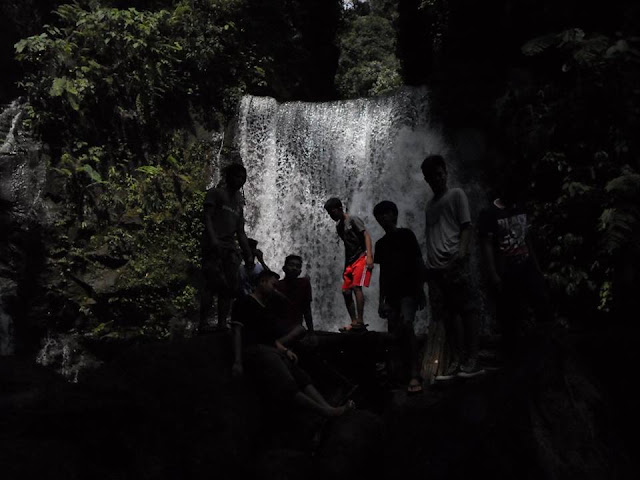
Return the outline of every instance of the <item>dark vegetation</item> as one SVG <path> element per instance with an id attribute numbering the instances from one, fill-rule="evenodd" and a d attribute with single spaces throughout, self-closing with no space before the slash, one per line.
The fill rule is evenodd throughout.
<path id="1" fill-rule="evenodd" d="M 265 416 L 250 384 L 230 384 L 227 343 L 219 338 L 178 339 L 196 314 L 202 198 L 213 168 L 230 153 L 228 142 L 238 100 L 245 94 L 270 95 L 282 100 L 318 101 L 384 94 L 402 85 L 428 85 L 433 92 L 433 115 L 457 141 L 459 131 L 475 130 L 484 138 L 474 166 L 492 188 L 505 179 L 518 183 L 533 214 L 537 252 L 552 290 L 558 315 L 567 318 L 575 334 L 572 354 L 551 347 L 522 368 L 452 392 L 446 403 L 408 405 L 384 398 L 385 406 L 360 404 L 384 417 L 387 450 L 378 476 L 430 475 L 436 478 L 463 478 L 484 473 L 495 478 L 634 478 L 638 460 L 628 454 L 637 434 L 637 404 L 625 379 L 635 379 L 640 253 L 640 163 L 638 139 L 640 107 L 640 15 L 635 1 L 619 0 L 593 6 L 581 1 L 371 0 L 344 11 L 340 0 L 82 0 L 76 1 L 6 0 L 0 4 L 0 100 L 4 105 L 20 95 L 29 111 L 24 123 L 46 147 L 49 175 L 45 194 L 54 207 L 55 225 L 19 225 L 3 232 L 1 252 L 21 267 L 17 297 L 2 300 L 17 325 L 19 354 L 34 354 L 47 330 L 71 333 L 107 362 L 78 385 L 65 384 L 46 370 L 8 358 L 0 364 L 1 438 L 5 446 L 2 469 L 9 477 L 98 478 L 203 478 L 226 467 L 253 466 Z M 378 422 L 368 416 L 354 430 L 331 432 L 316 458 L 282 449 L 260 459 L 262 478 L 282 478 L 283 464 L 296 469 L 305 478 L 333 478 L 322 468 L 378 464 L 360 460 L 378 456 Z M 134 345 L 119 357 L 123 345 Z"/>
<path id="2" fill-rule="evenodd" d="M 195 313 L 202 195 L 213 164 L 228 148 L 226 131 L 242 94 L 272 95 L 281 100 L 324 100 L 382 94 L 402 85 L 428 84 L 434 93 L 434 115 L 451 133 L 464 128 L 479 129 L 486 140 L 479 164 L 490 186 L 505 178 L 520 182 L 533 213 L 539 254 L 559 311 L 575 328 L 590 327 L 594 321 L 612 323 L 622 318 L 619 312 L 638 303 L 633 293 L 638 287 L 638 232 L 640 188 L 637 135 L 640 108 L 638 10 L 634 2 L 617 0 L 600 9 L 577 2 L 450 2 L 443 0 L 369 1 L 344 10 L 340 1 L 265 0 L 170 0 L 47 2 L 3 2 L 2 13 L 8 28 L 2 28 L 2 100 L 6 103 L 19 93 L 25 99 L 29 115 L 26 124 L 49 148 L 52 177 L 47 193 L 57 206 L 57 224 L 46 236 L 47 267 L 39 274 L 49 314 L 40 316 L 36 307 L 23 309 L 21 321 L 40 334 L 46 329 L 75 330 L 94 337 L 143 335 L 164 338 L 181 329 Z"/>

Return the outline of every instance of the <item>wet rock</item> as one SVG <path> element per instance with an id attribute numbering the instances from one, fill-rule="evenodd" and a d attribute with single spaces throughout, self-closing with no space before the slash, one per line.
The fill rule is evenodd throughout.
<path id="1" fill-rule="evenodd" d="M 362 410 L 355 410 L 342 416 L 331 420 L 321 446 L 316 454 L 317 467 L 320 472 L 320 478 L 342 479 L 362 478 L 379 479 L 383 470 L 382 454 L 385 443 L 384 438 L 384 424 L 378 416 L 370 412 Z"/>

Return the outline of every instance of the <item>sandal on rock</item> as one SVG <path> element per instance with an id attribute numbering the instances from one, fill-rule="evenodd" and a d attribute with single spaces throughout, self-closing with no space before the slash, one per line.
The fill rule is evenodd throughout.
<path id="1" fill-rule="evenodd" d="M 423 393 L 423 389 L 421 380 L 417 378 L 413 378 L 409 383 L 407 386 L 407 394 L 410 395 L 415 395 Z M 413 383 L 411 382 L 415 381 L 418 383 Z"/>
<path id="2" fill-rule="evenodd" d="M 343 333 L 355 331 L 363 331 L 367 330 L 367 328 L 368 324 L 360 323 L 353 323 L 349 325 L 344 327 L 339 327 L 339 331 Z"/>

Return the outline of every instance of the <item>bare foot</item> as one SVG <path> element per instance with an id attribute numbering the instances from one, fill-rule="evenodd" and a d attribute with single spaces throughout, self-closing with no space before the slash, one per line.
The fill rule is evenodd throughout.
<path id="1" fill-rule="evenodd" d="M 339 407 L 333 407 L 327 410 L 326 416 L 331 417 L 338 417 L 356 408 L 355 404 L 352 400 L 348 400 L 345 404 Z"/>

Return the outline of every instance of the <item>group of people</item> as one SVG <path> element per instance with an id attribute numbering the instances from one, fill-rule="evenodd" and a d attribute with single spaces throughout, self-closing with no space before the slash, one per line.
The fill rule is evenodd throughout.
<path id="1" fill-rule="evenodd" d="M 412 229 L 398 227 L 398 208 L 392 201 L 384 200 L 375 205 L 372 213 L 386 234 L 374 244 L 362 219 L 347 212 L 339 198 L 329 198 L 323 207 L 336 224 L 337 234 L 344 243 L 345 255 L 342 291 L 350 323 L 340 328 L 340 332 L 351 333 L 366 331 L 364 316 L 365 296 L 363 289 L 369 286 L 374 264 L 380 267 L 378 314 L 388 320 L 388 330 L 397 347 L 404 355 L 408 394 L 422 393 L 423 380 L 420 376 L 417 343 L 413 325 L 416 313 L 427 305 L 423 284 L 428 284 L 433 321 L 443 321 L 449 353 L 449 364 L 437 378 L 472 377 L 484 373 L 478 362 L 479 317 L 471 277 L 470 249 L 474 230 L 467 196 L 461 188 L 449 188 L 445 158 L 432 154 L 422 161 L 421 170 L 433 193 L 425 210 L 425 257 Z M 247 238 L 244 227 L 242 188 L 246 180 L 246 169 L 235 162 L 224 169 L 222 184 L 208 191 L 204 201 L 205 227 L 203 246 L 203 269 L 205 281 L 201 302 L 201 330 L 205 330 L 213 295 L 217 295 L 218 328 L 229 329 L 227 320 L 233 303 L 230 322 L 234 346 L 233 375 L 242 375 L 245 365 L 262 385 L 264 392 L 275 396 L 274 401 L 294 403 L 327 416 L 339 415 L 354 407 L 350 402 L 337 407 L 329 405 L 313 385 L 308 375 L 297 366 L 297 355 L 291 350 L 314 328 L 311 312 L 311 284 L 307 277 L 301 277 L 302 257 L 289 254 L 283 267 L 284 279 L 267 267 L 255 241 Z M 501 327 L 507 357 L 515 351 L 526 304 L 533 308 L 538 322 L 549 323 L 553 317 L 546 288 L 528 234 L 528 217 L 518 202 L 513 184 L 506 183 L 501 190 L 501 196 L 479 214 L 477 232 L 485 258 L 486 272 L 495 295 L 497 318 Z"/>

